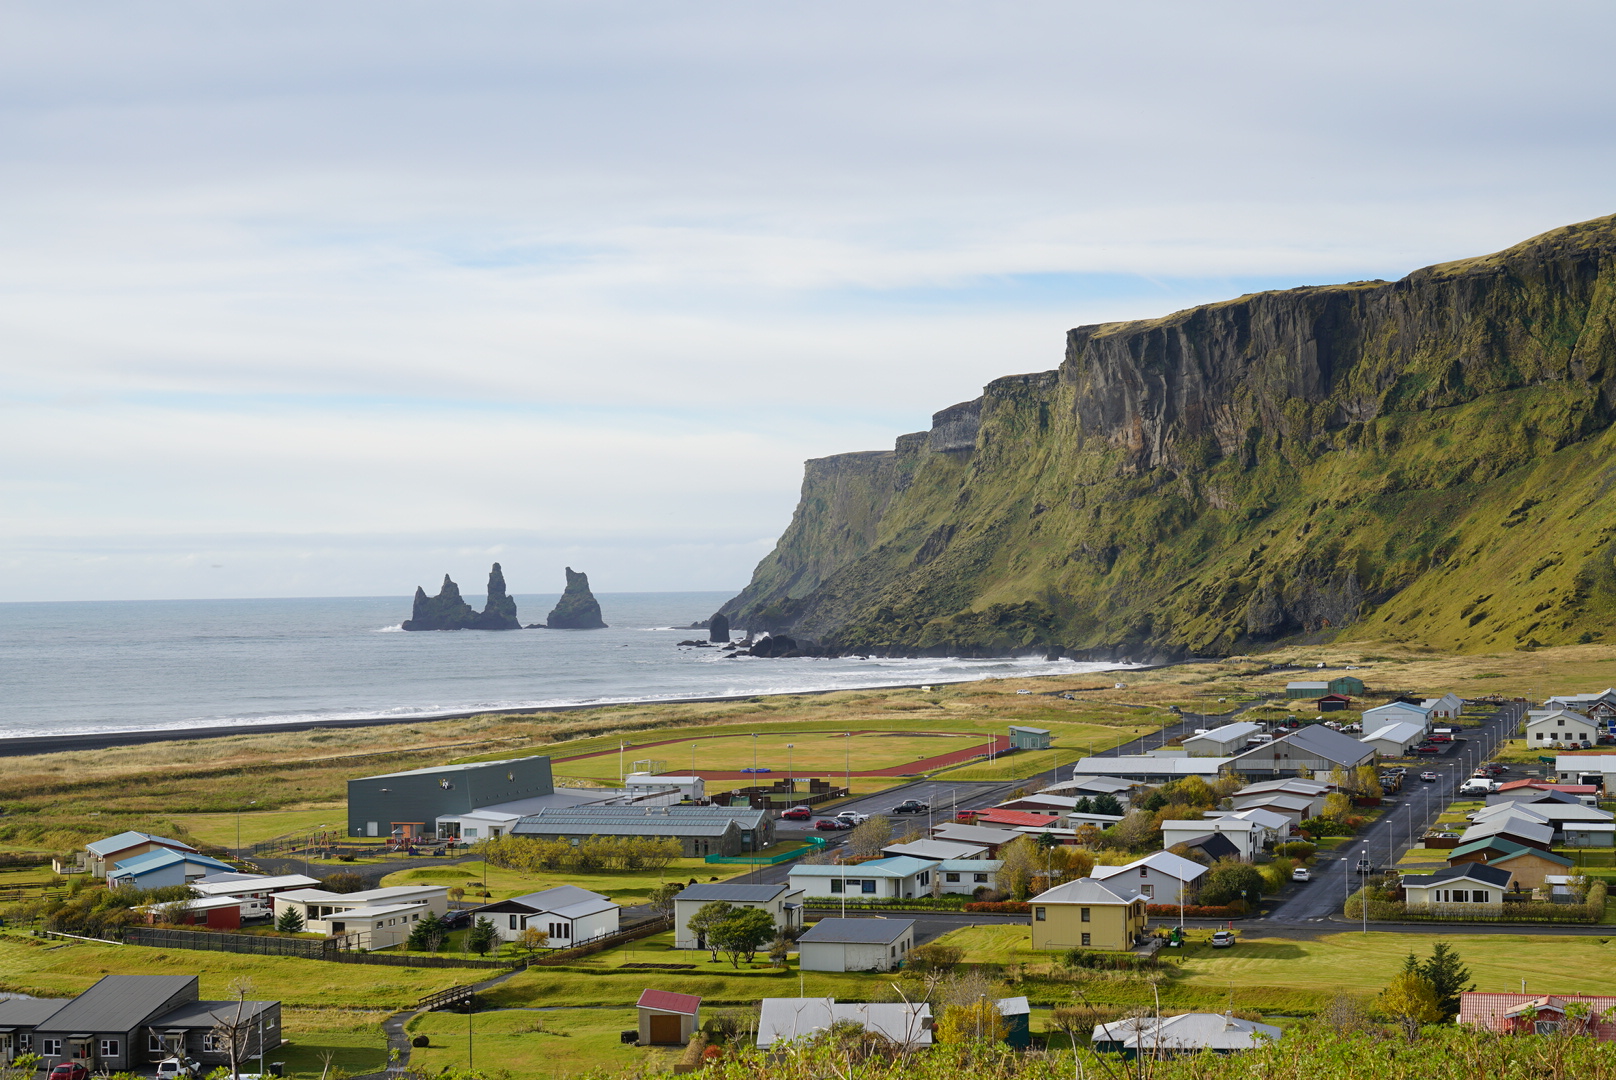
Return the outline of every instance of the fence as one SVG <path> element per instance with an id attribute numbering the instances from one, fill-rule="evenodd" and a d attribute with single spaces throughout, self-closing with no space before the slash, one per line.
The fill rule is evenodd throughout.
<path id="1" fill-rule="evenodd" d="M 646 937 L 672 928 L 672 918 L 665 916 L 645 921 L 612 934 L 593 939 L 571 949 L 559 950 L 528 960 L 526 966 L 542 966 L 563 964 L 626 942 Z"/>
<path id="2" fill-rule="evenodd" d="M 256 955 L 294 956 L 312 959 L 337 959 L 340 951 L 334 939 L 316 939 L 177 930 L 164 928 L 131 926 L 124 929 L 122 938 L 128 944 L 150 947 L 229 952 Z"/>
<path id="3" fill-rule="evenodd" d="M 778 865 L 804 856 L 811 855 L 823 850 L 826 841 L 819 837 L 810 837 L 806 845 L 770 855 L 756 855 L 726 856 L 719 854 L 712 854 L 705 857 L 705 862 L 711 864 L 742 864 L 760 866 Z"/>

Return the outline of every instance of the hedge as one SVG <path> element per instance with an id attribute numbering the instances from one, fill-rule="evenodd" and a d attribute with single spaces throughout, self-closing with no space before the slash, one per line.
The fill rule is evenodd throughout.
<path id="1" fill-rule="evenodd" d="M 1195 918 L 1226 919 L 1241 917 L 1244 913 L 1230 906 L 1208 906 L 1186 905 L 1182 909 L 1185 918 Z M 1176 918 L 1181 910 L 1178 905 L 1162 904 L 1147 905 L 1147 913 L 1152 916 L 1171 917 Z"/>
<path id="2" fill-rule="evenodd" d="M 996 902 L 972 902 L 964 905 L 963 910 L 967 912 L 984 913 L 1029 914 L 1031 905 L 1025 901 L 1000 901 Z"/>
<path id="3" fill-rule="evenodd" d="M 1478 911 L 1471 905 L 1443 904 L 1410 906 L 1402 901 L 1369 900 L 1368 917 L 1371 921 L 1498 923 L 1596 924 L 1602 922 L 1608 886 L 1602 881 L 1595 881 L 1588 890 L 1587 902 L 1583 904 L 1559 904 L 1539 902 L 1509 902 L 1500 909 Z M 1361 890 L 1348 898 L 1343 913 L 1350 918 L 1362 918 L 1364 914 Z"/>

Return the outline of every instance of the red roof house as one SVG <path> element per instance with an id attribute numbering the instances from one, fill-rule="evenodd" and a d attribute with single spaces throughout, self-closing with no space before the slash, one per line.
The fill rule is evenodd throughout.
<path id="1" fill-rule="evenodd" d="M 1458 1021 L 1501 1033 L 1518 1034 L 1551 1034 L 1562 1030 L 1568 1022 L 1573 1024 L 1577 1033 L 1590 1034 L 1600 1041 L 1616 1041 L 1616 996 L 1573 994 L 1541 995 L 1518 993 L 1465 992 L 1460 995 L 1461 1005 Z M 1576 1005 L 1586 1005 L 1586 1017 L 1568 1019 L 1568 1012 L 1577 1012 Z"/>
<path id="2" fill-rule="evenodd" d="M 682 1045 L 687 1044 L 699 1025 L 700 997 L 646 988 L 637 1001 L 640 1045 Z"/>
<path id="3" fill-rule="evenodd" d="M 1027 810 L 1010 810 L 994 808 L 977 812 L 976 822 L 980 825 L 997 825 L 1019 827 L 1058 826 L 1058 814 L 1053 811 L 1047 813 Z"/>

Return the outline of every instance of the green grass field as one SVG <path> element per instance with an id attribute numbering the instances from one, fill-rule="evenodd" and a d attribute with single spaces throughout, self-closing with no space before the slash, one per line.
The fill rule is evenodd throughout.
<path id="1" fill-rule="evenodd" d="M 733 864 L 708 864 L 698 859 L 676 859 L 663 871 L 615 871 L 585 872 L 558 870 L 552 873 L 530 874 L 487 865 L 482 860 L 448 866 L 428 866 L 395 872 L 382 880 L 384 886 L 425 883 L 467 888 L 469 897 L 473 892 L 472 883 L 481 885 L 486 869 L 488 890 L 493 899 L 507 899 L 564 884 L 573 885 L 603 894 L 624 905 L 641 904 L 653 889 L 664 882 L 687 882 L 693 878 L 701 882 L 711 879 L 726 880 L 748 872 L 750 867 Z"/>
<path id="2" fill-rule="evenodd" d="M 247 811 L 240 814 L 240 845 L 237 841 L 237 815 L 233 813 L 207 813 L 174 815 L 173 821 L 182 825 L 197 839 L 207 844 L 235 848 L 285 836 L 305 834 L 325 828 L 341 834 L 346 831 L 346 808 L 339 804 L 324 808 L 257 812 Z"/>
<path id="3" fill-rule="evenodd" d="M 331 1053 L 331 1065 L 354 1075 L 378 1071 L 386 1065 L 386 1047 L 381 1025 L 388 1013 L 361 1009 L 315 1009 L 282 1007 L 284 1044 L 266 1056 L 267 1062 L 282 1062 L 288 1077 L 320 1077 L 324 1066 L 324 1054 Z M 250 1066 L 255 1072 L 257 1063 L 255 1058 Z"/>
<path id="4" fill-rule="evenodd" d="M 408 1027 L 412 1034 L 425 1034 L 432 1040 L 429 1047 L 411 1049 L 410 1066 L 428 1075 L 450 1068 L 466 1068 L 470 1042 L 471 1062 L 480 1068 L 504 1069 L 521 1078 L 561 1078 L 599 1070 L 615 1073 L 669 1060 L 679 1051 L 631 1046 L 620 1042 L 619 1032 L 637 1028 L 637 1011 L 633 1007 L 602 1009 L 520 1009 L 473 1013 L 434 1012 L 419 1016 Z"/>

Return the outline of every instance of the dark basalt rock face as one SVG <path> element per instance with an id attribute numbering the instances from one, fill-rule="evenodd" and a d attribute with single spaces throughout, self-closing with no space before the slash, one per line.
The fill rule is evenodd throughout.
<path id="1" fill-rule="evenodd" d="M 726 643 L 731 640 L 729 622 L 728 618 L 721 613 L 713 616 L 709 621 L 709 641 L 717 643 Z"/>
<path id="2" fill-rule="evenodd" d="M 599 605 L 590 591 L 587 575 L 566 567 L 567 586 L 557 605 L 548 615 L 546 626 L 553 629 L 591 629 L 606 628 Z"/>
<path id="3" fill-rule="evenodd" d="M 809 654 L 801 650 L 797 642 L 783 633 L 764 637 L 749 650 L 749 654 L 756 657 L 773 658 L 797 657 Z"/>
<path id="4" fill-rule="evenodd" d="M 515 601 L 508 595 L 500 564 L 494 563 L 489 576 L 487 603 L 483 612 L 479 613 L 464 601 L 456 583 L 446 574 L 439 593 L 429 598 L 419 586 L 415 595 L 412 617 L 401 625 L 403 630 L 410 631 L 472 629 L 498 630 L 520 629 L 521 625 L 517 617 Z"/>

